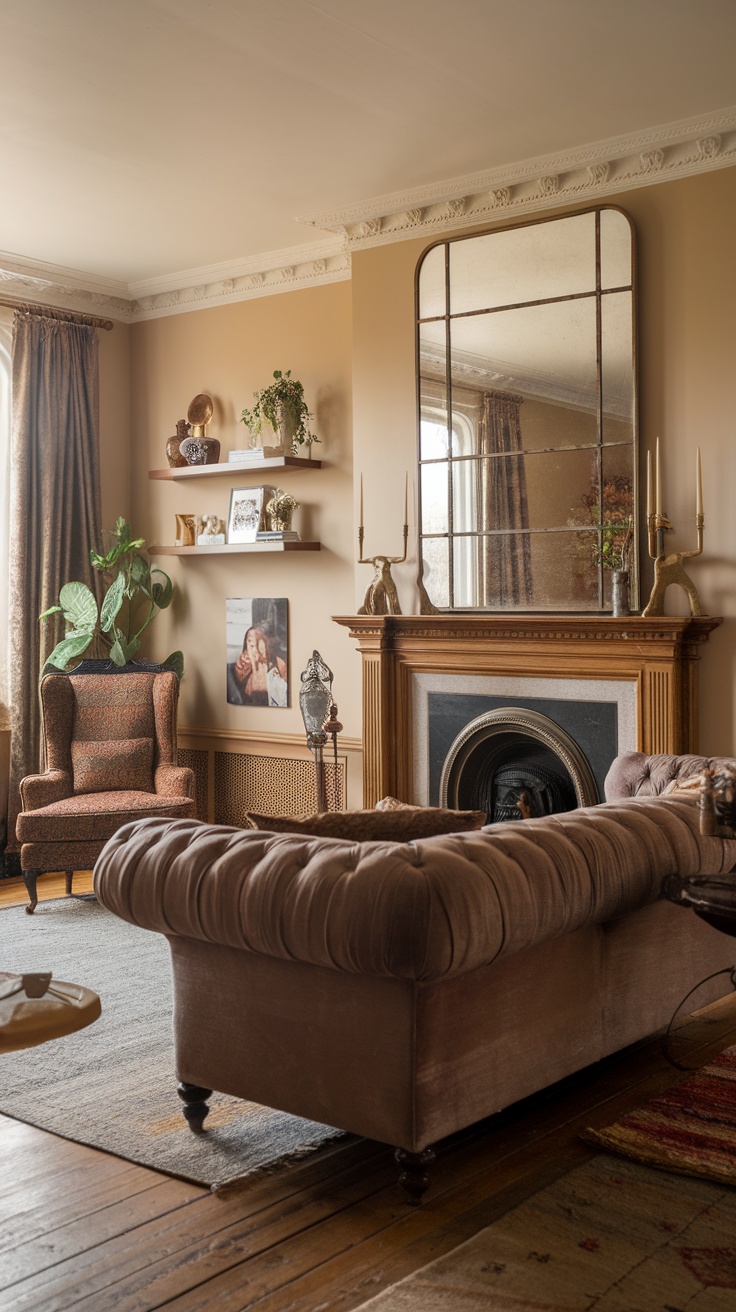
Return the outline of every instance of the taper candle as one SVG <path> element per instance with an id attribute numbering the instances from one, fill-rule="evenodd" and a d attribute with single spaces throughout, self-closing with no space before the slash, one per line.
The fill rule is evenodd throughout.
<path id="1" fill-rule="evenodd" d="M 696 458 L 696 515 L 703 516 L 703 511 L 702 478 L 701 455 L 700 447 L 698 447 Z"/>
<path id="2" fill-rule="evenodd" d="M 647 519 L 654 513 L 654 506 L 652 482 L 651 451 L 647 451 L 647 500 L 646 505 Z"/>
<path id="3" fill-rule="evenodd" d="M 655 512 L 658 516 L 662 516 L 662 488 L 661 471 L 660 448 L 659 436 L 656 440 L 655 469 L 655 479 L 656 499 Z"/>
<path id="4" fill-rule="evenodd" d="M 405 487 L 404 510 L 404 519 L 403 521 L 404 525 L 408 524 L 408 470 L 405 473 Z"/>
<path id="5" fill-rule="evenodd" d="M 360 479 L 360 491 L 359 514 L 359 529 L 363 530 L 364 524 L 363 490 L 363 476 L 361 472 Z"/>

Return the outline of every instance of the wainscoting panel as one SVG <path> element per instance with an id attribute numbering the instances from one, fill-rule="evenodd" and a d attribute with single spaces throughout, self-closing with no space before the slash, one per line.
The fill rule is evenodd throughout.
<path id="1" fill-rule="evenodd" d="M 241 826 L 248 811 L 277 815 L 308 815 L 317 810 L 314 762 L 303 737 L 290 734 L 261 735 L 245 731 L 209 730 L 180 726 L 178 732 L 178 761 L 194 770 L 197 818 L 210 822 Z M 325 771 L 328 806 L 330 810 L 354 809 L 362 804 L 362 746 L 361 741 L 342 734 L 338 740 L 338 754 L 335 762 L 330 741 L 325 750 Z"/>
<path id="2" fill-rule="evenodd" d="M 214 822 L 237 826 L 243 826 L 245 813 L 251 811 L 274 815 L 309 815 L 317 810 L 314 763 L 310 760 L 256 755 L 244 752 L 216 751 L 214 755 Z M 344 810 L 345 762 L 338 759 L 337 772 L 333 762 L 326 766 L 326 779 L 329 810 Z"/>

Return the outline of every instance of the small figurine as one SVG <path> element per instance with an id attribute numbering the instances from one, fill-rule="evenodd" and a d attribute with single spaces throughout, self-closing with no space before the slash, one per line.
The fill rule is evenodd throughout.
<path id="1" fill-rule="evenodd" d="M 225 536 L 223 531 L 221 531 L 221 521 L 219 516 L 212 514 L 206 514 L 201 517 L 201 524 L 200 531 L 197 537 L 197 545 L 204 546 L 216 546 L 225 544 Z"/>
<path id="2" fill-rule="evenodd" d="M 196 523 L 196 517 L 192 514 L 176 514 L 176 530 L 175 545 L 179 547 L 191 547 L 195 545 Z"/>
<path id="3" fill-rule="evenodd" d="M 300 503 L 289 493 L 277 488 L 275 496 L 269 500 L 265 507 L 269 520 L 271 531 L 279 531 L 290 532 L 292 517 L 295 510 L 300 507 Z"/>

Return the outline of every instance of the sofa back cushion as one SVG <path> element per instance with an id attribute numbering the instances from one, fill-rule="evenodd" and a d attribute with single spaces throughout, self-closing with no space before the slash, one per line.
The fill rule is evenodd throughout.
<path id="1" fill-rule="evenodd" d="M 488 821 L 485 811 L 461 811 L 442 808 L 403 806 L 394 809 L 364 810 L 349 812 L 325 812 L 306 817 L 274 816 L 252 813 L 247 814 L 248 827 L 273 832 L 285 832 L 356 841 L 382 841 L 405 842 L 439 835 L 478 830 Z"/>

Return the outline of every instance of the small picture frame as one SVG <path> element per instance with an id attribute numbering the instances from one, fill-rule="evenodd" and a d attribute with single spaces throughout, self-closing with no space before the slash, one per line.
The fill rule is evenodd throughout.
<path id="1" fill-rule="evenodd" d="M 258 532 L 266 528 L 265 504 L 273 489 L 262 487 L 254 487 L 233 489 L 231 493 L 227 527 L 227 544 L 255 543 Z"/>

